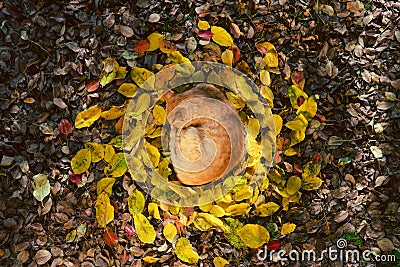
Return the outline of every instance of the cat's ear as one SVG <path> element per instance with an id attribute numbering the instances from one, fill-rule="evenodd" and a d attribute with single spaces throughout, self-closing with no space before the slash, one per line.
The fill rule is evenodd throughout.
<path id="1" fill-rule="evenodd" d="M 174 95 L 171 91 L 169 91 L 163 95 L 166 101 L 166 102 L 170 102 Z"/>

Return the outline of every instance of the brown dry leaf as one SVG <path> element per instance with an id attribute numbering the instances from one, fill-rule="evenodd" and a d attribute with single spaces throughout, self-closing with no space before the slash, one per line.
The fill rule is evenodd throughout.
<path id="1" fill-rule="evenodd" d="M 38 265 L 43 265 L 47 263 L 50 259 L 52 257 L 51 253 L 47 250 L 39 250 L 35 255 L 34 259 Z"/>
<path id="2" fill-rule="evenodd" d="M 149 22 L 155 23 L 153 22 L 158 22 L 160 19 L 161 18 L 159 14 L 155 13 L 154 13 L 150 15 L 149 18 Z"/>
<path id="3" fill-rule="evenodd" d="M 128 37 L 132 37 L 134 33 L 132 28 L 128 26 L 121 25 L 120 27 L 120 31 L 124 36 L 130 38 Z"/>

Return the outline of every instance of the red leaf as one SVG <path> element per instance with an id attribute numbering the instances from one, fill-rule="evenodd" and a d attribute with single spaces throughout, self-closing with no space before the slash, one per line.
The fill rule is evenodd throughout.
<path id="1" fill-rule="evenodd" d="M 233 63 L 235 63 L 239 61 L 240 57 L 240 49 L 235 45 L 231 46 L 233 47 L 227 48 L 233 52 Z"/>
<path id="2" fill-rule="evenodd" d="M 326 120 L 325 116 L 320 114 L 317 114 L 315 115 L 323 124 Z"/>
<path id="3" fill-rule="evenodd" d="M 208 31 L 200 31 L 198 34 L 198 35 L 200 38 L 208 40 L 213 37 L 213 33 L 212 32 L 207 30 Z"/>
<path id="4" fill-rule="evenodd" d="M 69 177 L 70 181 L 78 185 L 81 184 L 82 180 L 82 178 L 81 174 L 75 174 L 71 171 L 69 171 Z"/>
<path id="5" fill-rule="evenodd" d="M 303 96 L 299 96 L 297 99 L 297 104 L 299 107 L 304 103 L 305 99 Z"/>
<path id="6" fill-rule="evenodd" d="M 96 91 L 99 87 L 100 83 L 97 81 L 91 81 L 90 83 L 85 86 L 85 87 L 88 92 L 92 92 Z"/>
<path id="7" fill-rule="evenodd" d="M 147 40 L 139 40 L 141 41 L 137 41 L 134 45 L 134 46 L 133 50 L 137 53 L 140 54 L 144 54 L 147 50 L 149 48 L 150 44 Z"/>
<path id="8" fill-rule="evenodd" d="M 117 234 L 112 231 L 113 230 L 107 229 L 106 229 L 104 233 L 104 239 L 105 241 L 109 246 L 114 247 L 118 244 L 118 238 Z"/>
<path id="9" fill-rule="evenodd" d="M 59 127 L 60 132 L 65 135 L 68 135 L 72 133 L 73 129 L 71 125 L 68 120 L 64 119 L 62 120 L 61 121 Z"/>
<path id="10" fill-rule="evenodd" d="M 263 55 L 265 55 L 267 52 L 266 48 L 264 46 L 260 45 L 256 45 L 256 49 Z"/>
<path id="11" fill-rule="evenodd" d="M 194 207 L 186 207 L 185 210 L 185 216 L 190 217 L 194 212 Z"/>
<path id="12" fill-rule="evenodd" d="M 272 241 L 269 241 L 267 245 L 267 249 L 272 251 L 273 250 L 277 250 L 281 247 L 281 243 L 280 242 L 275 240 L 270 240 Z"/>
<path id="13" fill-rule="evenodd" d="M 293 165 L 293 169 L 294 173 L 299 175 L 302 174 L 302 167 L 298 164 L 294 163 Z"/>
<path id="14" fill-rule="evenodd" d="M 304 77 L 302 73 L 300 72 L 296 73 L 293 75 L 294 82 L 295 81 L 298 85 L 303 78 L 304 80 Z"/>
<path id="15" fill-rule="evenodd" d="M 136 232 L 133 226 L 131 225 L 127 225 L 129 226 L 125 226 L 124 230 L 126 231 L 124 232 L 130 236 L 134 236 L 136 233 Z"/>
<path id="16" fill-rule="evenodd" d="M 114 207 L 114 212 L 117 213 L 119 208 L 118 207 L 117 203 L 112 200 L 110 200 L 110 204 Z"/>
<path id="17" fill-rule="evenodd" d="M 121 262 L 121 265 L 125 265 L 129 259 L 130 258 L 125 249 L 122 251 L 124 252 L 119 254 L 119 258 Z"/>
<path id="18" fill-rule="evenodd" d="M 312 157 L 313 162 L 316 164 L 321 164 L 322 162 L 322 158 L 321 154 L 317 153 L 318 154 L 314 154 Z"/>

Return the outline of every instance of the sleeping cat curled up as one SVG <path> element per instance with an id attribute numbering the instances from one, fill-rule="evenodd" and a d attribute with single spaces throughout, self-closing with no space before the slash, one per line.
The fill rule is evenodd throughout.
<path id="1" fill-rule="evenodd" d="M 198 85 L 192 89 L 179 94 L 174 94 L 170 92 L 165 94 L 167 119 L 171 127 L 169 134 L 169 149 L 171 153 L 171 161 L 178 178 L 180 182 L 186 185 L 201 185 L 209 183 L 223 177 L 236 167 L 242 161 L 244 154 L 244 130 L 240 119 L 236 110 L 225 96 L 222 91 L 212 85 L 203 83 Z"/>

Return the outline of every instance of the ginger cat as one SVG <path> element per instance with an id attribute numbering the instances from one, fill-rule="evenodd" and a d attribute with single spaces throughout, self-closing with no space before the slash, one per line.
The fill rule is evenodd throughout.
<path id="1" fill-rule="evenodd" d="M 212 85 L 206 84 L 199 84 L 194 88 L 179 94 L 174 94 L 170 92 L 165 94 L 167 119 L 171 126 L 171 131 L 169 137 L 169 148 L 171 152 L 171 160 L 178 178 L 184 185 L 202 185 L 216 180 L 231 171 L 242 159 L 244 155 L 244 132 L 242 124 L 237 112 L 221 91 Z"/>

